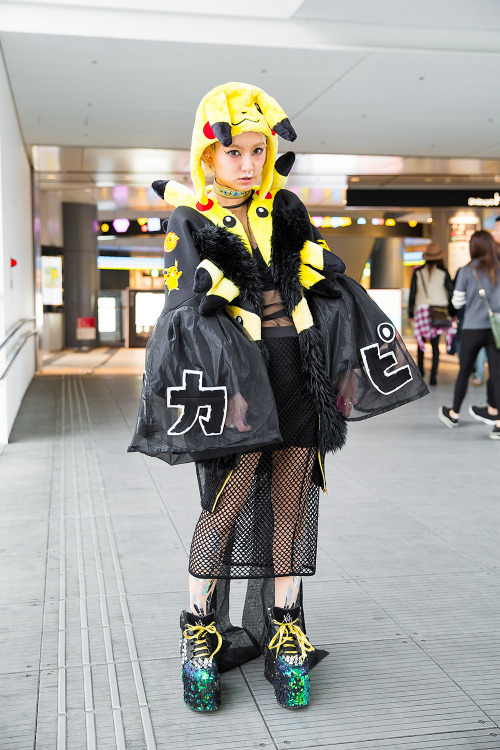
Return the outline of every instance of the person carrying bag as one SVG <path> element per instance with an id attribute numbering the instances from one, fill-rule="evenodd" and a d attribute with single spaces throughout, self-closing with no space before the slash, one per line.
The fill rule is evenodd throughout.
<path id="1" fill-rule="evenodd" d="M 470 242 L 471 262 L 459 270 L 452 299 L 453 308 L 458 309 L 465 307 L 460 356 L 460 370 L 455 385 L 452 409 L 442 406 L 439 411 L 439 418 L 451 429 L 459 426 L 459 412 L 467 391 L 468 380 L 473 368 L 476 357 L 482 347 L 486 347 L 490 375 L 488 383 L 488 404 L 483 407 L 471 405 L 468 412 L 477 420 L 492 426 L 490 438 L 500 440 L 500 259 L 497 246 L 489 232 L 482 230 L 473 233 Z"/>
<path id="2" fill-rule="evenodd" d="M 409 319 L 413 320 L 414 334 L 418 345 L 417 360 L 420 373 L 424 376 L 424 356 L 426 345 L 426 341 L 430 341 L 432 348 L 432 364 L 430 380 L 430 385 L 437 385 L 436 379 L 439 362 L 439 340 L 441 333 L 445 333 L 448 348 L 451 344 L 457 330 L 451 325 L 451 318 L 449 310 L 453 288 L 453 284 L 447 270 L 443 263 L 444 251 L 437 243 L 432 242 L 423 250 L 424 265 L 414 270 L 410 289 L 408 315 Z"/>
<path id="3" fill-rule="evenodd" d="M 497 349 L 500 349 L 500 313 L 493 311 L 486 293 L 485 289 L 480 287 L 477 271 L 474 273 L 479 289 L 479 295 L 486 304 L 489 316 L 490 324 L 495 344 Z"/>
<path id="4" fill-rule="evenodd" d="M 429 309 L 430 321 L 432 327 L 439 328 L 446 328 L 451 327 L 452 319 L 449 313 L 448 306 L 430 304 L 428 293 L 423 274 L 420 276 Z"/>

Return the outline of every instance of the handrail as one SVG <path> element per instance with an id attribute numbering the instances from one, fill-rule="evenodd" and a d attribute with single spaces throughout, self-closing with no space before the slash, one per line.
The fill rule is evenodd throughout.
<path id="1" fill-rule="evenodd" d="M 0 382 L 4 380 L 8 372 L 27 341 L 33 336 L 37 335 L 39 332 L 39 330 L 35 328 L 34 330 L 29 332 L 25 334 L 6 367 L 0 376 Z"/>
<path id="2" fill-rule="evenodd" d="M 26 323 L 36 321 L 36 317 L 31 317 L 27 318 L 23 318 L 18 321 L 14 328 L 4 340 L 0 345 L 0 351 L 4 348 L 8 342 L 20 328 L 22 328 Z"/>

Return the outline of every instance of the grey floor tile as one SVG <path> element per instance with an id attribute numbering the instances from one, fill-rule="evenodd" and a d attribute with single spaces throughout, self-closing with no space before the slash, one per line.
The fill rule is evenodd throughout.
<path id="1" fill-rule="evenodd" d="M 5 603 L 25 602 L 32 600 L 43 601 L 45 586 L 45 557 L 41 552 L 37 554 L 13 555 L 0 555 L 0 602 Z"/>
<path id="2" fill-rule="evenodd" d="M 360 586 L 407 632 L 417 631 L 422 637 L 434 635 L 465 633 L 490 632 L 499 626 L 500 618 L 500 599 L 498 592 L 496 576 L 488 572 L 463 573 L 407 576 L 394 580 L 387 578 L 360 578 Z"/>
<path id="3" fill-rule="evenodd" d="M 474 731 L 435 733 L 424 736 L 397 738 L 392 738 L 389 745 L 387 739 L 371 739 L 367 741 L 330 744 L 326 742 L 318 745 L 322 750 L 458 750 L 499 750 L 500 732 L 479 729 Z M 296 750 L 301 750 L 308 745 L 295 745 Z"/>
<path id="4" fill-rule="evenodd" d="M 330 649 L 330 655 L 317 666 L 311 675 L 311 699 L 306 722 L 301 721 L 300 712 L 292 712 L 291 718 L 276 704 L 272 688 L 263 676 L 261 663 L 253 662 L 243 668 L 268 725 L 279 747 L 288 739 L 299 747 L 316 747 L 326 743 L 336 744 L 386 738 L 387 748 L 392 748 L 392 740 L 403 736 L 425 735 L 445 731 L 449 728 L 468 730 L 478 728 L 478 721 L 484 722 L 479 726 L 494 729 L 495 725 L 479 707 L 443 673 L 441 669 L 414 643 L 399 641 L 383 641 L 369 643 L 337 644 Z"/>
<path id="5" fill-rule="evenodd" d="M 436 571 L 453 573 L 458 572 L 481 571 L 486 568 L 475 558 L 463 553 L 460 548 L 444 540 L 434 533 L 415 526 L 413 533 L 393 531 L 388 525 L 385 531 L 375 531 L 371 533 L 354 533 L 337 536 L 333 534 L 326 540 L 322 540 L 322 546 L 345 571 L 354 577 L 385 575 L 424 575 Z"/>
<path id="6" fill-rule="evenodd" d="M 1 560 L 4 555 L 8 557 L 17 556 L 36 555 L 37 557 L 43 555 L 46 549 L 47 533 L 47 520 L 44 518 L 24 518 L 22 519 L 4 519 L 0 525 L 0 565 Z"/>
<path id="7" fill-rule="evenodd" d="M 24 672 L 30 670 L 39 668 L 43 609 L 42 602 L 35 602 L 0 604 L 0 652 L 2 656 L 0 663 L 0 673 Z"/>
<path id="8" fill-rule="evenodd" d="M 22 673 L 0 674 L 0 748 L 8 750 L 13 746 L 17 750 L 24 748 L 32 750 L 34 743 L 36 720 L 38 677 L 38 672 L 27 672 Z"/>
<path id="9" fill-rule="evenodd" d="M 496 724 L 500 724 L 500 630 L 496 627 L 489 632 L 464 633 L 423 639 L 417 639 L 417 643 L 470 698 L 482 707 L 484 711 Z"/>
<path id="10" fill-rule="evenodd" d="M 190 711 L 183 704 L 181 691 L 176 687 L 179 679 L 179 659 L 174 659 L 149 661 L 143 664 L 144 681 L 150 701 L 151 711 L 157 735 L 158 750 L 204 745 L 225 750 L 233 750 L 237 747 L 242 746 L 253 748 L 266 747 L 270 749 L 274 746 L 264 720 L 253 700 L 247 685 L 239 669 L 223 674 L 221 678 L 223 709 L 212 715 L 205 715 Z"/>

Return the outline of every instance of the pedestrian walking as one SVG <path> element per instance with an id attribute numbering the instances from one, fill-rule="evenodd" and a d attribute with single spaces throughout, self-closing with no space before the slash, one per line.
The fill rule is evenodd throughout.
<path id="1" fill-rule="evenodd" d="M 432 349 L 432 362 L 429 385 L 437 385 L 437 375 L 439 363 L 439 340 L 442 333 L 446 333 L 447 347 L 451 342 L 455 330 L 451 325 L 450 307 L 453 285 L 449 274 L 443 262 L 444 251 L 437 243 L 431 242 L 423 251 L 424 264 L 414 270 L 410 288 L 408 316 L 414 327 L 414 334 L 418 344 L 417 359 L 420 374 L 424 377 L 424 355 L 427 341 L 430 341 Z"/>
<path id="2" fill-rule="evenodd" d="M 489 436 L 493 439 L 500 439 L 500 421 L 498 409 L 500 405 L 500 330 L 496 340 L 493 328 L 500 325 L 495 315 L 500 315 L 500 259 L 497 245 L 489 232 L 481 229 L 472 235 L 470 241 L 470 250 L 471 262 L 459 270 L 455 284 L 452 301 L 454 308 L 458 309 L 465 307 L 461 344 L 460 367 L 454 390 L 453 404 L 451 408 L 442 405 L 439 411 L 439 418 L 450 428 L 458 428 L 460 410 L 467 391 L 468 381 L 478 354 L 482 347 L 486 348 L 489 370 L 489 378 L 487 387 L 488 403 L 483 406 L 471 406 L 469 412 L 475 419 L 493 426 Z"/>

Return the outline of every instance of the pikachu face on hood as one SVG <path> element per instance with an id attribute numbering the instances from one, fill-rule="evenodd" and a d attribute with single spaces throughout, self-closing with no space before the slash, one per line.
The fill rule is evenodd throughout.
<path id="1" fill-rule="evenodd" d="M 231 144 L 233 136 L 245 132 L 255 132 L 264 134 L 267 139 L 267 151 L 260 189 L 264 196 L 272 185 L 274 165 L 277 152 L 277 134 L 289 141 L 295 140 L 296 134 L 285 113 L 274 99 L 258 87 L 238 82 L 230 82 L 214 88 L 204 96 L 197 110 L 192 139 L 190 164 L 193 184 L 200 203 L 205 205 L 207 201 L 205 179 L 202 167 L 202 155 L 206 148 L 217 141 L 226 147 Z"/>

